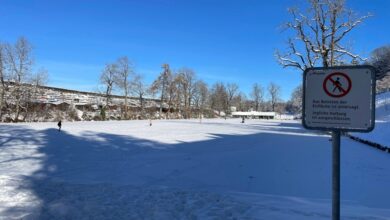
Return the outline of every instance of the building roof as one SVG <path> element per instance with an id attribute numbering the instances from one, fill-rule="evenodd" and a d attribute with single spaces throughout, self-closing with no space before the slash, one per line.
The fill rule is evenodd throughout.
<path id="1" fill-rule="evenodd" d="M 278 114 L 275 112 L 262 112 L 253 111 L 249 112 L 233 112 L 232 115 L 235 116 L 275 116 Z"/>

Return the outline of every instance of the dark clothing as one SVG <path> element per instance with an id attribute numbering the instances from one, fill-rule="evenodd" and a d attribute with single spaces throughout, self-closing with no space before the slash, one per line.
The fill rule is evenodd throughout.
<path id="1" fill-rule="evenodd" d="M 333 83 L 334 87 L 333 90 L 334 93 L 336 89 L 340 92 L 342 92 L 341 87 L 342 89 L 342 85 L 339 80 L 341 79 L 337 78 L 338 79 L 334 82 Z"/>
<path id="2" fill-rule="evenodd" d="M 61 129 L 62 124 L 61 120 L 60 120 L 57 125 L 58 125 L 59 128 L 58 131 L 62 130 Z"/>

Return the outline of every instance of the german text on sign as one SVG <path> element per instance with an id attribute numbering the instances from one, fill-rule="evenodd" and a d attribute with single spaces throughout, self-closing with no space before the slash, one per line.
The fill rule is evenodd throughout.
<path id="1" fill-rule="evenodd" d="M 304 96 L 303 123 L 306 128 L 313 129 L 338 130 L 365 131 L 373 130 L 374 122 L 375 76 L 375 72 L 371 66 L 352 66 L 350 67 L 318 68 L 310 68 L 305 71 L 304 76 Z"/>

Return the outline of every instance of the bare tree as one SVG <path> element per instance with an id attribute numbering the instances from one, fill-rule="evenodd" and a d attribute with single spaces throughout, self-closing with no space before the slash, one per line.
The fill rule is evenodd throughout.
<path id="1" fill-rule="evenodd" d="M 10 74 L 10 79 L 13 83 L 13 87 L 11 93 L 14 99 L 14 103 L 13 104 L 15 108 L 15 116 L 13 120 L 16 122 L 19 120 L 19 116 L 22 109 L 26 110 L 23 101 L 28 93 L 25 88 L 24 82 L 25 84 L 31 73 L 31 69 L 33 64 L 32 51 L 32 46 L 26 38 L 22 37 L 17 40 L 14 46 L 8 44 L 5 48 L 7 55 L 7 62 L 9 66 Z"/>
<path id="2" fill-rule="evenodd" d="M 116 62 L 117 68 L 117 74 L 115 74 L 115 84 L 123 91 L 124 97 L 124 108 L 123 106 L 124 114 L 122 115 L 126 120 L 128 117 L 128 100 L 130 85 L 130 79 L 134 74 L 134 69 L 133 65 L 125 55 L 124 57 L 120 57 Z"/>
<path id="3" fill-rule="evenodd" d="M 170 79 L 172 74 L 170 69 L 169 64 L 164 64 L 162 65 L 163 71 L 159 76 L 153 83 L 151 87 L 151 91 L 152 90 L 155 92 L 159 92 L 160 94 L 160 119 L 162 115 L 163 102 L 164 102 L 166 97 L 165 96 L 167 88 L 169 83 L 169 79 Z"/>
<path id="4" fill-rule="evenodd" d="M 168 82 L 166 91 L 168 108 L 167 114 L 168 118 L 170 118 L 170 114 L 174 105 L 176 107 L 180 104 L 175 101 L 178 100 L 179 93 L 179 89 L 177 83 L 177 78 L 176 74 L 169 74 L 167 78 L 167 82 Z"/>
<path id="5" fill-rule="evenodd" d="M 204 81 L 200 80 L 199 80 L 195 82 L 194 98 L 194 102 L 197 109 L 198 107 L 200 116 L 203 115 L 203 112 L 206 106 L 208 95 L 208 89 L 207 85 Z"/>
<path id="6" fill-rule="evenodd" d="M 294 112 L 299 113 L 303 112 L 302 111 L 302 105 L 303 89 L 301 85 L 297 87 L 293 90 L 293 91 L 291 95 L 291 99 L 290 101 L 293 108 Z"/>
<path id="7" fill-rule="evenodd" d="M 47 70 L 43 68 L 41 68 L 34 74 L 33 74 L 30 80 L 31 85 L 37 87 L 42 86 L 47 84 L 49 79 L 49 75 Z"/>
<path id="8" fill-rule="evenodd" d="M 345 7 L 345 0 L 308 0 L 308 8 L 306 12 L 302 12 L 298 9 L 294 8 L 288 9 L 292 17 L 292 21 L 286 23 L 285 28 L 295 33 L 295 35 L 287 40 L 287 50 L 284 54 L 277 50 L 275 54 L 279 63 L 284 67 L 292 67 L 297 68 L 303 71 L 307 68 L 320 65 L 325 67 L 360 61 L 364 61 L 365 59 L 352 52 L 348 46 L 344 44 L 344 38 L 356 27 L 371 15 L 369 14 L 359 17 L 351 10 Z"/>
<path id="9" fill-rule="evenodd" d="M 49 79 L 49 75 L 47 70 L 43 68 L 40 68 L 37 72 L 31 75 L 31 77 L 28 82 L 29 86 L 28 85 L 29 92 L 31 96 L 31 101 L 35 102 L 38 98 L 39 92 L 41 90 L 40 87 L 45 85 L 48 83 Z"/>
<path id="10" fill-rule="evenodd" d="M 111 98 L 115 82 L 116 77 L 117 79 L 118 69 L 117 64 L 113 63 L 114 64 L 106 64 L 105 68 L 102 73 L 100 77 L 100 81 L 105 87 L 106 105 L 107 106 L 110 104 L 111 100 Z"/>
<path id="11" fill-rule="evenodd" d="M 268 87 L 268 91 L 270 98 L 270 102 L 272 111 L 275 111 L 276 104 L 279 102 L 280 98 L 280 86 L 276 85 L 275 83 L 271 82 Z"/>
<path id="12" fill-rule="evenodd" d="M 377 72 L 377 79 L 381 79 L 377 81 L 377 91 L 379 92 L 390 88 L 390 45 L 388 45 L 375 49 L 371 54 L 371 56 L 368 62 L 368 63 L 372 65 L 376 68 Z"/>
<path id="13" fill-rule="evenodd" d="M 140 108 L 141 117 L 145 116 L 144 115 L 144 96 L 147 94 L 148 88 L 145 84 L 143 78 L 143 76 L 139 74 L 136 74 L 131 82 L 131 90 L 130 90 L 133 95 L 138 97 L 139 98 Z"/>
<path id="14" fill-rule="evenodd" d="M 228 96 L 225 85 L 221 82 L 216 82 L 212 87 L 210 97 L 210 102 L 211 108 L 218 111 L 220 116 L 222 111 L 225 111 L 226 114 L 227 108 L 227 102 Z"/>
<path id="15" fill-rule="evenodd" d="M 194 92 L 195 88 L 195 82 L 196 76 L 194 71 L 188 68 L 181 68 L 178 72 L 178 78 L 180 85 L 181 91 L 183 96 L 184 110 L 185 114 L 185 118 L 191 118 L 191 106 Z"/>
<path id="16" fill-rule="evenodd" d="M 232 102 L 233 98 L 237 95 L 238 91 L 239 93 L 238 88 L 239 88 L 237 84 L 235 83 L 228 83 L 226 87 L 227 92 L 228 96 L 228 100 L 226 101 L 228 101 L 227 106 L 228 104 L 228 110 L 229 114 L 231 112 Z"/>
<path id="17" fill-rule="evenodd" d="M 0 122 L 2 119 L 3 113 L 5 105 L 5 95 L 8 88 L 8 84 L 7 81 L 8 79 L 6 73 L 6 56 L 5 45 L 1 43 L 0 44 L 0 81 L 1 85 L 0 92 Z"/>
<path id="18" fill-rule="evenodd" d="M 40 68 L 36 73 L 32 74 L 30 78 L 24 88 L 26 92 L 24 103 L 25 107 L 25 109 L 23 117 L 23 121 L 26 121 L 27 118 L 29 121 L 33 121 L 43 112 L 40 112 L 39 105 L 37 107 L 38 99 L 38 98 L 42 92 L 41 91 L 41 86 L 47 84 L 49 77 L 48 71 L 44 68 Z"/>
<path id="19" fill-rule="evenodd" d="M 260 111 L 259 110 L 260 105 L 263 101 L 264 92 L 262 86 L 260 84 L 256 83 L 254 85 L 253 83 L 252 89 L 251 96 L 254 102 L 255 107 L 254 105 L 256 111 Z"/>
<path id="20" fill-rule="evenodd" d="M 233 105 L 235 105 L 236 106 L 238 111 L 247 111 L 248 109 L 248 101 L 245 93 L 241 92 L 239 93 L 234 97 L 232 101 Z"/>

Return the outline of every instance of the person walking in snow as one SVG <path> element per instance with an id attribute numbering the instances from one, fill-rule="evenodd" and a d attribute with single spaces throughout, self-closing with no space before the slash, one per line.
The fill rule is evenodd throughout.
<path id="1" fill-rule="evenodd" d="M 57 125 L 58 125 L 58 130 L 60 133 L 62 124 L 61 120 L 60 120 Z"/>

